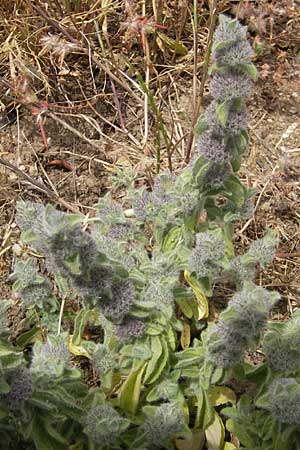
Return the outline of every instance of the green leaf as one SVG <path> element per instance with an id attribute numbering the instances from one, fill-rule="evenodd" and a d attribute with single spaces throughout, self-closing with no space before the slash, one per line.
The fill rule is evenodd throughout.
<path id="1" fill-rule="evenodd" d="M 121 409 L 131 414 L 135 414 L 136 413 L 139 401 L 142 383 L 142 378 L 146 365 L 143 361 L 143 365 L 141 365 L 137 368 L 133 368 L 129 374 L 126 380 L 123 384 L 119 392 L 118 397 L 118 403 Z"/>
<path id="2" fill-rule="evenodd" d="M 69 214 L 68 214 L 67 218 L 70 225 L 75 225 L 79 223 L 81 223 L 85 220 L 85 216 L 83 214 L 79 213 L 71 213 Z"/>
<path id="3" fill-rule="evenodd" d="M 196 125 L 194 129 L 194 133 L 196 136 L 200 136 L 202 133 L 208 129 L 208 125 L 206 120 L 205 117 L 206 116 L 201 116 Z"/>
<path id="4" fill-rule="evenodd" d="M 237 450 L 237 447 L 231 443 L 227 442 L 225 442 L 225 444 L 222 450 Z"/>
<path id="5" fill-rule="evenodd" d="M 191 299 L 177 298 L 175 300 L 181 311 L 184 315 L 186 317 L 190 320 L 193 316 L 193 309 L 191 305 L 188 303 L 191 303 Z"/>
<path id="6" fill-rule="evenodd" d="M 148 383 L 147 382 L 154 372 L 158 363 L 158 361 L 163 351 L 163 349 L 160 340 L 158 336 L 152 336 L 151 339 L 151 345 L 152 357 L 148 363 L 147 368 L 144 379 L 144 383 Z"/>
<path id="7" fill-rule="evenodd" d="M 57 431 L 52 428 L 48 418 L 40 415 L 35 415 L 32 425 L 32 438 L 35 444 L 36 450 L 68 450 L 69 446 L 67 441 Z"/>
<path id="8" fill-rule="evenodd" d="M 10 387 L 8 383 L 7 383 L 3 380 L 1 380 L 0 383 L 0 393 L 2 394 L 6 394 L 10 392 Z"/>
<path id="9" fill-rule="evenodd" d="M 231 165 L 234 172 L 236 172 L 240 169 L 241 165 L 241 154 L 236 150 L 238 149 L 234 148 L 233 153 L 231 160 Z"/>
<path id="10" fill-rule="evenodd" d="M 226 426 L 227 430 L 237 436 L 237 437 L 242 444 L 250 449 L 255 448 L 255 442 L 253 439 L 246 430 L 245 426 L 238 424 L 235 420 L 231 419 L 226 420 Z"/>
<path id="11" fill-rule="evenodd" d="M 220 50 L 233 43 L 235 41 L 233 40 L 226 40 L 228 41 L 223 41 L 214 43 L 212 47 L 212 52 L 215 52 Z"/>
<path id="12" fill-rule="evenodd" d="M 91 316 L 92 310 L 86 309 L 82 309 L 76 316 L 74 323 L 74 332 L 72 338 L 72 344 L 76 346 L 79 346 L 81 342 L 82 335 L 85 327 L 88 321 L 90 316 Z"/>
<path id="13" fill-rule="evenodd" d="M 203 188 L 203 184 L 205 177 L 206 174 L 212 164 L 211 161 L 207 161 L 205 157 L 201 156 L 200 156 L 195 163 L 193 167 L 193 176 L 196 184 L 199 188 Z"/>
<path id="14" fill-rule="evenodd" d="M 244 204 L 245 198 L 245 188 L 240 181 L 236 176 L 232 175 L 224 184 L 225 190 L 224 194 L 235 204 L 237 208 L 241 208 Z"/>
<path id="15" fill-rule="evenodd" d="M 146 343 L 136 343 L 132 348 L 132 356 L 133 356 L 138 359 L 145 360 L 150 360 L 152 356 L 152 353 L 149 347 Z"/>
<path id="16" fill-rule="evenodd" d="M 183 238 L 183 231 L 182 226 L 173 226 L 164 237 L 163 239 L 162 246 L 161 248 L 163 252 L 167 252 L 171 250 L 173 250 L 179 245 Z"/>
<path id="17" fill-rule="evenodd" d="M 167 362 L 169 357 L 169 353 L 168 346 L 165 340 L 155 336 L 151 338 L 151 349 L 153 354 L 152 358 L 148 363 L 147 369 L 145 374 L 144 383 L 151 384 L 157 380 L 161 374 Z"/>
<path id="18" fill-rule="evenodd" d="M 229 110 L 229 106 L 228 102 L 225 101 L 218 105 L 216 109 L 216 115 L 218 120 L 223 127 L 225 127 L 228 119 Z"/>
<path id="19" fill-rule="evenodd" d="M 38 340 L 42 340 L 42 333 L 40 328 L 34 325 L 31 329 L 23 333 L 18 337 L 16 341 L 19 346 L 24 348 L 25 347 L 29 344 L 33 343 Z"/>
<path id="20" fill-rule="evenodd" d="M 178 41 L 171 38 L 165 34 L 160 32 L 157 33 L 157 34 L 159 38 L 167 48 L 177 54 L 181 55 L 185 55 L 188 51 L 187 49 L 181 41 Z"/>
<path id="21" fill-rule="evenodd" d="M 239 64 L 238 67 L 249 75 L 253 81 L 257 81 L 258 77 L 258 72 L 254 64 L 252 63 L 243 64 Z"/>
<path id="22" fill-rule="evenodd" d="M 32 231 L 25 231 L 21 233 L 21 236 L 22 242 L 27 243 L 29 243 L 35 240 L 36 236 L 36 234 Z"/>
<path id="23" fill-rule="evenodd" d="M 169 326 L 167 331 L 167 335 L 168 345 L 173 352 L 175 351 L 177 342 L 176 341 L 176 334 L 171 326 Z"/>
<path id="24" fill-rule="evenodd" d="M 67 297 L 69 294 L 70 290 L 68 282 L 66 278 L 62 276 L 59 272 L 56 272 L 55 277 L 55 281 L 59 289 L 59 290 L 63 297 Z"/>

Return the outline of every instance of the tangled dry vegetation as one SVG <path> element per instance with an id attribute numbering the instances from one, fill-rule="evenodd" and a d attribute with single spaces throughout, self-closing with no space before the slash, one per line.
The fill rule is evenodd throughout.
<path id="1" fill-rule="evenodd" d="M 10 1 L 2 0 L 0 7 L 0 109 L 0 179 L 2 188 L 0 196 L 0 281 L 3 294 L 8 296 L 7 279 L 14 254 L 22 252 L 14 223 L 14 206 L 17 198 L 51 200 L 67 210 L 80 210 L 93 216 L 93 206 L 99 195 L 113 185 L 115 197 L 122 196 L 122 188 L 110 177 L 122 170 L 134 170 L 138 184 L 146 183 L 151 186 L 154 173 L 164 167 L 179 173 L 184 166 L 192 150 L 193 127 L 200 111 L 209 101 L 206 84 L 210 37 L 217 15 L 221 12 L 235 14 L 249 25 L 256 54 L 256 64 L 261 75 L 251 104 L 250 153 L 242 171 L 249 185 L 256 185 L 257 192 L 254 216 L 246 223 L 241 223 L 236 235 L 236 245 L 244 248 L 267 227 L 277 230 L 281 243 L 273 267 L 260 275 L 260 284 L 273 286 L 281 292 L 283 301 L 277 316 L 289 315 L 299 303 L 300 275 L 299 221 L 300 217 L 299 176 L 300 101 L 299 82 L 300 51 L 299 30 L 299 1 L 198 1 L 130 0 L 122 1 L 100 0 L 52 0 L 48 2 L 25 0 Z"/>

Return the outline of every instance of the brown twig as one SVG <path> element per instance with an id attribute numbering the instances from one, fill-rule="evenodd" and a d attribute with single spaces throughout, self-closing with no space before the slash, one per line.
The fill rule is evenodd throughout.
<path id="1" fill-rule="evenodd" d="M 194 138 L 194 128 L 197 122 L 199 115 L 203 97 L 204 93 L 205 83 L 208 75 L 208 71 L 212 41 L 215 26 L 216 18 L 217 4 L 217 0 L 213 0 L 212 6 L 210 8 L 210 17 L 209 32 L 208 37 L 207 46 L 204 58 L 203 72 L 196 106 L 193 116 L 192 124 L 188 139 L 186 151 L 185 162 L 188 163 L 190 159 L 191 151 Z"/>
<path id="2" fill-rule="evenodd" d="M 9 169 L 25 180 L 37 189 L 41 191 L 49 197 L 55 200 L 64 207 L 69 210 L 75 213 L 78 213 L 78 208 L 71 205 L 69 203 L 62 199 L 55 193 L 48 188 L 42 183 L 41 183 L 28 175 L 17 167 L 12 164 L 8 161 L 0 157 L 0 164 L 1 164 Z"/>
<path id="3" fill-rule="evenodd" d="M 45 111 L 44 114 L 48 117 L 52 118 L 53 120 L 61 125 L 70 131 L 81 139 L 87 142 L 88 144 L 105 154 L 105 150 L 92 140 L 90 139 L 80 132 L 75 128 L 62 119 L 55 114 L 49 111 Z"/>

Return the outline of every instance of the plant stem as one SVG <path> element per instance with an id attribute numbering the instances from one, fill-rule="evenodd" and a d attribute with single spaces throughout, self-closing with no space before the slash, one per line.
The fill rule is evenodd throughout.
<path id="1" fill-rule="evenodd" d="M 210 8 L 210 21 L 208 39 L 204 60 L 203 72 L 200 86 L 198 98 L 196 104 L 195 110 L 193 116 L 192 124 L 188 139 L 186 151 L 185 162 L 188 163 L 190 159 L 191 152 L 192 146 L 194 139 L 194 128 L 197 122 L 200 111 L 201 106 L 204 93 L 205 83 L 207 78 L 208 72 L 209 64 L 212 42 L 213 34 L 215 26 L 216 18 L 217 4 L 217 0 L 213 0 L 213 3 Z"/>
<path id="2" fill-rule="evenodd" d="M 65 304 L 65 297 L 62 298 L 62 299 L 60 311 L 58 324 L 58 328 L 57 335 L 60 335 L 61 331 L 62 318 Z"/>

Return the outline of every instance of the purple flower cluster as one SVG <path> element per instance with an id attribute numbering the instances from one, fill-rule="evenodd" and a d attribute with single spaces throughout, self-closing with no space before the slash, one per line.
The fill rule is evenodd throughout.
<path id="1" fill-rule="evenodd" d="M 276 372 L 291 373 L 299 372 L 300 368 L 300 335 L 299 331 L 300 325 L 300 317 L 298 316 L 289 321 L 281 324 L 276 328 L 269 331 L 265 336 L 263 344 L 263 353 L 264 351 L 268 363 L 272 370 Z"/>
<path id="2" fill-rule="evenodd" d="M 232 20 L 228 17 L 224 15 L 220 17 L 220 22 L 214 34 L 213 42 L 214 44 L 226 42 L 235 42 L 241 40 L 245 40 L 247 37 L 247 27 L 242 25 L 236 20 Z M 230 22 L 230 26 L 228 26 L 229 24 Z"/>
<path id="3" fill-rule="evenodd" d="M 175 436 L 179 433 L 182 432 L 185 427 L 183 411 L 180 404 L 172 403 L 163 403 L 157 407 L 154 413 L 148 416 L 142 428 L 145 434 L 146 442 L 152 446 L 151 448 L 160 448 L 170 440 L 170 438 Z"/>
<path id="4" fill-rule="evenodd" d="M 268 408 L 273 416 L 281 423 L 293 425 L 300 425 L 300 385 L 295 378 L 278 378 L 272 382 L 268 390 L 268 396 L 269 406 Z"/>
<path id="5" fill-rule="evenodd" d="M 144 333 L 146 326 L 141 320 L 130 318 L 126 318 L 121 325 L 117 326 L 116 331 L 116 333 L 119 339 L 124 342 L 129 340 L 133 338 L 137 338 L 142 336 Z"/>
<path id="6" fill-rule="evenodd" d="M 279 297 L 276 293 L 271 292 L 250 282 L 245 282 L 244 286 L 242 291 L 235 294 L 230 301 L 227 308 L 220 314 L 220 320 L 217 325 L 211 326 L 208 331 L 206 342 L 208 358 L 218 367 L 228 368 L 233 366 L 240 361 L 245 351 L 258 341 L 269 314 L 270 310 Z"/>
<path id="7" fill-rule="evenodd" d="M 120 322 L 129 312 L 131 306 L 136 298 L 136 293 L 134 287 L 131 282 L 125 281 L 127 282 L 118 283 L 112 287 L 112 297 L 104 300 L 102 308 L 103 313 L 106 317 L 115 322 Z"/>
<path id="8" fill-rule="evenodd" d="M 253 84 L 249 77 L 242 73 L 237 71 L 230 71 L 223 73 L 216 73 L 211 80 L 209 86 L 209 91 L 211 95 L 215 100 L 222 101 L 230 101 L 239 98 L 248 98 L 251 94 Z"/>
<path id="9" fill-rule="evenodd" d="M 219 163 L 223 161 L 227 158 L 226 151 L 226 147 L 221 138 L 217 138 L 211 131 L 206 131 L 199 137 L 197 149 L 197 154 L 198 156 L 202 155 L 203 156 L 210 161 L 214 163 Z"/>
<path id="10" fill-rule="evenodd" d="M 113 407 L 109 404 L 102 404 L 104 405 L 99 405 L 92 408 L 87 415 L 85 431 L 94 444 L 97 444 L 97 446 L 101 446 L 112 448 L 111 446 L 114 444 L 123 431 L 129 426 L 129 422 L 127 419 L 123 419 Z"/>
<path id="11" fill-rule="evenodd" d="M 25 402 L 30 398 L 33 391 L 33 387 L 32 378 L 30 371 L 26 367 L 22 366 L 14 370 L 11 377 L 10 384 L 10 389 L 9 394 L 1 395 L 0 400 L 2 400 L 9 409 L 10 411 L 15 412 L 20 411 L 23 407 Z"/>
<path id="12" fill-rule="evenodd" d="M 201 133 L 197 143 L 196 157 L 202 156 L 211 162 L 211 172 L 205 176 L 206 187 L 218 187 L 222 185 L 227 177 L 217 176 L 217 172 L 230 172 L 238 167 L 239 155 L 245 151 L 245 138 L 244 134 L 247 127 L 247 116 L 244 100 L 250 96 L 253 84 L 250 76 L 255 70 L 251 63 L 253 52 L 251 45 L 247 42 L 247 29 L 237 21 L 221 14 L 219 24 L 214 35 L 212 51 L 212 56 L 215 64 L 212 78 L 208 87 L 213 100 L 201 120 Z"/>
<path id="13" fill-rule="evenodd" d="M 239 41 L 222 48 L 222 49 L 215 51 L 213 56 L 216 61 L 218 65 L 225 66 L 234 67 L 239 64 L 249 64 L 253 55 L 253 51 L 251 45 L 245 40 L 243 41 Z"/>
<path id="14" fill-rule="evenodd" d="M 205 277 L 215 271 L 216 263 L 219 260 L 224 256 L 225 248 L 224 241 L 221 236 L 211 231 L 205 231 L 207 232 L 198 233 L 196 236 L 196 246 L 192 251 L 189 258 L 189 270 L 196 273 L 201 277 Z"/>

